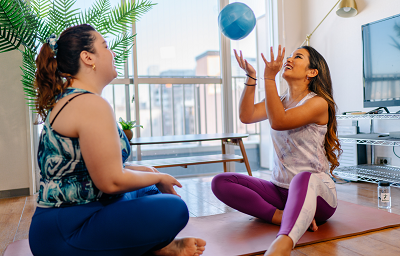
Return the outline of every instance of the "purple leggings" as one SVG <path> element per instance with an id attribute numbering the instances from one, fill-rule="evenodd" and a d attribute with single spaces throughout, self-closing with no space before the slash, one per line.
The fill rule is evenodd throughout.
<path id="1" fill-rule="evenodd" d="M 241 174 L 233 173 L 226 173 L 218 174 L 212 181 L 212 190 L 217 198 L 229 206 L 242 212 L 265 220 L 271 222 L 276 209 L 284 210 L 280 230 L 278 235 L 287 235 L 292 238 L 294 246 L 308 228 L 314 218 L 317 222 L 321 222 L 325 221 L 331 217 L 335 211 L 337 205 L 336 194 L 323 183 L 322 180 L 308 172 L 303 172 L 296 175 L 291 182 L 289 189 L 282 188 L 275 185 L 269 181 Z"/>

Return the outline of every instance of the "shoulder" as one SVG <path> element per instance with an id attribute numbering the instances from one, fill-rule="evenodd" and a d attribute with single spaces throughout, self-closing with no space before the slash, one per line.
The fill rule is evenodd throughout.
<path id="1" fill-rule="evenodd" d="M 86 123 L 94 120 L 95 119 L 99 119 L 107 117 L 113 118 L 114 112 L 111 106 L 108 101 L 103 98 L 99 95 L 91 93 L 85 93 L 80 95 L 78 94 L 72 94 L 65 97 L 60 100 L 54 108 L 56 114 L 64 105 L 65 107 L 60 114 L 68 118 L 72 118 L 74 123 L 76 120 L 77 122 Z M 69 100 L 71 101 L 66 105 Z M 76 96 L 76 98 L 72 98 Z"/>
<path id="2" fill-rule="evenodd" d="M 115 118 L 113 109 L 107 101 L 99 95 L 86 93 L 88 94 L 83 94 L 73 99 L 72 98 L 79 94 L 74 94 L 68 95 L 59 100 L 52 110 L 50 117 L 50 121 L 54 121 L 55 115 L 59 115 L 52 126 L 58 133 L 68 137 L 80 137 L 81 131 L 95 127 L 101 127 L 111 122 L 115 127 Z M 67 103 L 70 99 L 71 101 Z"/>
<path id="3" fill-rule="evenodd" d="M 304 105 L 317 107 L 321 108 L 325 108 L 328 109 L 328 102 L 322 97 L 314 93 L 312 93 L 311 97 L 304 102 Z"/>
<path id="4" fill-rule="evenodd" d="M 101 113 L 105 111 L 109 111 L 113 109 L 111 107 L 110 105 L 105 99 L 98 95 L 91 93 L 87 93 L 80 95 L 72 100 L 69 107 L 72 110 L 79 111 L 80 114 L 90 113 L 97 112 Z M 79 95 L 77 94 L 73 94 L 65 97 L 66 98 L 61 99 L 59 103 L 62 103 L 59 105 L 64 105 L 62 101 L 67 102 L 68 100 L 73 98 L 73 97 Z"/>

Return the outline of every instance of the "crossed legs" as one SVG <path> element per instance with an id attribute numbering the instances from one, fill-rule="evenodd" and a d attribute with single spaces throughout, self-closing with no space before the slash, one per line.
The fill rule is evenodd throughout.
<path id="1" fill-rule="evenodd" d="M 266 255 L 285 255 L 285 253 L 274 254 L 274 249 L 282 249 L 286 244 L 290 255 L 290 251 L 305 232 L 312 222 L 315 217 L 316 222 L 324 221 L 331 217 L 335 211 L 337 204 L 336 193 L 332 190 L 318 177 L 308 172 L 304 172 L 295 176 L 290 185 L 289 190 L 278 187 L 268 181 L 241 174 L 231 173 L 225 173 L 217 175 L 213 180 L 212 185 L 212 189 L 215 195 L 222 201 L 231 207 L 240 211 L 265 220 L 271 223 L 279 224 L 279 210 L 283 210 L 280 229 L 277 238 L 271 246 Z"/>

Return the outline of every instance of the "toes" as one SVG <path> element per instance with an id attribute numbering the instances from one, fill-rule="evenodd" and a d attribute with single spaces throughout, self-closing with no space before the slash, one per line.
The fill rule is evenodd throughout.
<path id="1" fill-rule="evenodd" d="M 206 245 L 206 241 L 202 239 L 198 238 L 196 238 L 196 243 L 197 247 L 204 247 Z"/>

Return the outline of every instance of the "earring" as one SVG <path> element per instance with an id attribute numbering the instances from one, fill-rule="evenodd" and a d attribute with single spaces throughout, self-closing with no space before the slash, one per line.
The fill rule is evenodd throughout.
<path id="1" fill-rule="evenodd" d="M 96 67 L 95 65 L 96 64 L 92 64 L 92 68 L 94 72 Z"/>

